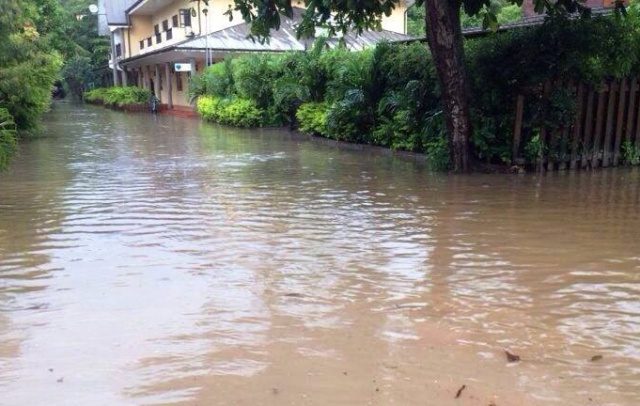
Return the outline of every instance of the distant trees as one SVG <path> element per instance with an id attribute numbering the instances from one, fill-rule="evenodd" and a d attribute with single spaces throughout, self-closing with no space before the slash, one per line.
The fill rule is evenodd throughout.
<path id="1" fill-rule="evenodd" d="M 87 15 L 89 0 L 1 0 L 0 5 L 0 170 L 5 165 L 15 142 L 16 134 L 31 131 L 37 128 L 41 115 L 49 108 L 53 83 L 61 77 L 61 68 L 66 61 L 70 61 L 64 72 L 68 87 L 74 89 L 91 79 L 93 70 L 98 66 L 105 63 L 108 46 L 103 38 L 98 37 L 96 16 Z"/>
<path id="2" fill-rule="evenodd" d="M 57 76 L 62 63 L 62 57 L 58 51 L 51 46 L 50 39 L 45 32 L 41 33 L 37 24 L 42 18 L 39 13 L 38 3 L 24 0 L 4 0 L 0 5 L 0 108 L 5 108 L 14 119 L 19 130 L 29 130 L 36 127 L 39 117 L 49 106 L 51 87 Z"/>

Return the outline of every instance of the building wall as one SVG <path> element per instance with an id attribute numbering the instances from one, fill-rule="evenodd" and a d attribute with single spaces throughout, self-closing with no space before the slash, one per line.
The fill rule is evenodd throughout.
<path id="1" fill-rule="evenodd" d="M 402 34 L 406 34 L 406 14 L 407 6 L 406 2 L 400 2 L 389 17 L 383 17 L 382 22 L 382 28 L 386 30 Z"/>
<path id="2" fill-rule="evenodd" d="M 203 2 L 191 2 L 187 0 L 176 0 L 164 8 L 159 10 L 152 15 L 144 15 L 134 14 L 129 16 L 131 27 L 127 30 L 120 30 L 126 33 L 120 39 L 127 42 L 125 49 L 127 58 L 160 50 L 185 39 L 188 31 L 183 27 L 174 27 L 172 16 L 177 15 L 179 20 L 179 9 L 193 9 L 191 20 L 191 31 L 197 36 L 206 32 L 215 32 L 243 22 L 240 15 L 236 14 L 231 22 L 224 13 L 228 10 L 229 0 L 210 0 L 206 20 L 203 10 L 206 7 Z M 166 63 L 158 64 L 159 76 L 155 76 L 155 64 L 150 62 L 145 65 L 134 69 L 137 85 L 154 92 L 163 104 L 169 103 L 169 88 L 166 82 Z M 204 60 L 196 60 L 196 71 L 191 73 L 173 71 L 174 62 L 187 62 L 183 60 L 170 62 L 169 69 L 169 75 L 171 82 L 171 98 L 174 106 L 190 106 L 187 93 L 189 75 L 200 73 L 204 67 Z M 400 33 L 405 33 L 405 24 L 406 2 L 401 2 L 390 17 L 385 17 L 382 23 L 383 29 Z M 162 25 L 163 20 L 168 21 L 168 26 L 172 29 L 173 39 L 167 40 Z M 162 37 L 161 43 L 157 43 L 154 31 L 155 24 L 159 26 Z M 182 83 L 182 90 L 178 90 L 178 77 Z M 140 40 L 144 40 L 144 48 L 140 48 Z M 152 46 L 147 43 L 147 38 L 151 38 Z M 300 7 L 304 7 L 304 3 L 300 3 Z M 149 56 L 157 60 L 161 58 Z M 158 85 L 155 89 L 151 85 Z"/>
<path id="3" fill-rule="evenodd" d="M 153 26 L 152 21 L 150 16 L 141 16 L 131 15 L 130 20 L 129 34 L 131 46 L 130 52 L 127 56 L 129 57 L 137 55 L 140 53 L 139 41 L 144 40 L 153 32 Z M 147 45 L 145 42 L 145 46 Z"/>

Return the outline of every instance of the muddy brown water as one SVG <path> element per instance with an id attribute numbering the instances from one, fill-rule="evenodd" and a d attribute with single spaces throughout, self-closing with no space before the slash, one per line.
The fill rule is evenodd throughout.
<path id="1" fill-rule="evenodd" d="M 640 405 L 640 213 L 637 169 L 517 176 L 450 176 L 430 173 L 417 161 L 298 138 L 284 131 L 228 129 L 177 117 L 123 114 L 97 108 L 57 103 L 45 123 L 47 137 L 23 144 L 9 171 L 0 175 L 0 405 L 499 405 Z M 504 349 L 521 356 L 521 362 L 507 363 Z"/>

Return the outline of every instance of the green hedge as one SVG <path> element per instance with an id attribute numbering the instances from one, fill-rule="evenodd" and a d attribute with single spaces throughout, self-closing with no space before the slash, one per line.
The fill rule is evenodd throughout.
<path id="1" fill-rule="evenodd" d="M 296 112 L 296 117 L 298 121 L 299 129 L 304 132 L 313 133 L 311 134 L 326 136 L 328 135 L 326 121 L 328 106 L 326 102 L 309 102 L 301 105 Z"/>
<path id="2" fill-rule="evenodd" d="M 146 103 L 150 101 L 151 97 L 151 93 L 147 90 L 137 87 L 130 86 L 124 87 L 97 88 L 90 90 L 84 93 L 84 99 L 89 102 L 108 105 L 122 106 L 127 104 L 138 103 Z"/>
<path id="3" fill-rule="evenodd" d="M 215 96 L 202 96 L 198 98 L 196 107 L 198 112 L 205 120 L 223 124 L 241 127 L 255 127 L 260 126 L 263 121 L 264 112 L 257 108 L 254 101 L 237 97 L 223 98 Z"/>
<path id="4" fill-rule="evenodd" d="M 328 49 L 324 41 L 319 40 L 310 51 L 275 55 L 264 54 L 241 57 L 214 65 L 190 81 L 190 94 L 202 100 L 201 114 L 208 120 L 235 125 L 258 125 L 288 124 L 304 131 L 339 140 L 384 146 L 393 149 L 425 153 L 441 168 L 448 166 L 447 147 L 439 88 L 428 47 L 423 43 L 397 44 L 379 43 L 375 49 L 361 52 L 350 52 L 344 49 Z M 476 159 L 497 163 L 509 161 L 515 99 L 520 92 L 528 95 L 524 117 L 522 137 L 528 151 L 535 155 L 537 135 L 542 122 L 549 128 L 560 127 L 572 122 L 575 109 L 573 97 L 558 87 L 547 101 L 539 97 L 545 80 L 561 78 L 595 82 L 607 78 L 640 73 L 640 13 L 636 2 L 628 7 L 628 17 L 602 17 L 578 20 L 560 16 L 550 18 L 540 26 L 518 29 L 465 41 L 468 74 L 470 78 L 472 111 L 472 151 Z M 233 114 L 221 114 L 230 105 L 237 105 Z"/>

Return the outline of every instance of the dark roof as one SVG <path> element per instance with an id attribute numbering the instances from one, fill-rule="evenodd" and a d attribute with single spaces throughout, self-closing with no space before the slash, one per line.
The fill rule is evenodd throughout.
<path id="1" fill-rule="evenodd" d="M 99 9 L 103 7 L 106 14 L 108 25 L 116 25 L 120 26 L 124 25 L 128 25 L 127 10 L 136 0 L 100 0 Z"/>
<path id="2" fill-rule="evenodd" d="M 518 20 L 501 24 L 496 31 L 506 31 L 512 29 L 528 27 L 539 25 L 543 23 L 547 18 L 546 14 L 539 14 L 522 18 Z M 463 36 L 470 38 L 486 35 L 494 31 L 490 29 L 484 29 L 481 26 L 477 27 L 462 28 Z M 592 16 L 601 16 L 613 14 L 615 7 L 592 7 L 591 12 Z"/>

